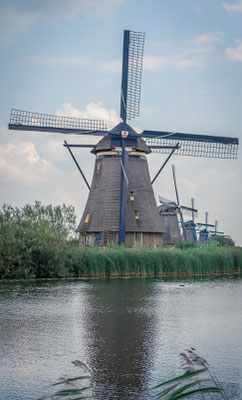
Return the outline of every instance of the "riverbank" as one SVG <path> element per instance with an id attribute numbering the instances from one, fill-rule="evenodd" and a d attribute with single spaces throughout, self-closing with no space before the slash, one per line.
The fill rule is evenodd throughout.
<path id="1" fill-rule="evenodd" d="M 182 242 L 175 248 L 168 248 L 164 247 L 155 249 L 132 247 L 134 248 L 114 247 L 101 248 L 97 247 L 86 247 L 81 245 L 75 233 L 76 225 L 76 220 L 74 208 L 63 205 L 54 207 L 50 205 L 44 206 L 38 201 L 33 205 L 27 205 L 20 209 L 5 205 L 0 212 L 0 280 L 9 279 L 24 279 L 94 277 L 154 276 L 159 275 L 171 276 L 184 275 L 224 274 L 231 273 L 241 274 L 242 269 L 242 248 L 220 246 L 219 242 L 208 241 L 206 245 L 198 248 L 195 243 L 186 243 Z"/>
<path id="2" fill-rule="evenodd" d="M 29 251 L 28 256 L 29 256 L 28 263 L 20 262 L 26 256 L 16 255 L 15 261 L 10 263 L 5 264 L 1 263 L 0 272 L 1 279 L 37 279 L 42 278 L 109 277 L 148 276 L 179 276 L 183 275 L 192 276 L 192 275 L 241 274 L 242 270 L 242 248 L 222 247 L 213 247 L 207 246 L 184 249 L 174 248 L 158 248 L 154 249 L 144 248 L 128 248 L 112 247 L 108 248 L 88 247 L 81 246 L 75 242 L 67 242 L 57 249 L 53 246 L 51 252 L 46 249 L 42 248 L 42 252 Z M 1 262 L 5 261 L 1 258 Z"/>

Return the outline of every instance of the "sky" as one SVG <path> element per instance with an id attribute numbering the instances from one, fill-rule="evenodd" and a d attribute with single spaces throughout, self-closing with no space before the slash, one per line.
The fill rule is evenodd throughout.
<path id="1" fill-rule="evenodd" d="M 76 0 L 0 0 L 0 206 L 6 203 L 20 207 L 38 200 L 46 204 L 66 204 L 75 206 L 77 215 L 80 220 L 88 194 L 88 190 L 63 143 L 84 143 L 92 139 L 46 133 L 9 131 L 7 127 L 11 108 L 51 114 L 75 116 L 81 118 L 104 119 L 111 129 L 119 120 L 123 29 L 146 33 L 142 82 L 140 117 L 130 121 L 132 127 L 142 130 L 162 130 L 236 137 L 242 140 L 242 0 Z M 237 160 L 224 160 L 173 156 L 154 184 L 155 197 L 158 204 L 158 194 L 175 201 L 175 193 L 172 178 L 171 163 L 176 166 L 177 181 L 181 204 L 190 206 L 192 196 L 198 211 L 197 222 L 205 222 L 205 211 L 209 212 L 209 222 L 218 221 L 218 229 L 231 236 L 237 245 L 242 245 L 242 161 L 240 147 Z M 94 158 L 89 149 L 77 149 L 75 155 L 90 184 L 94 165 Z M 160 154 L 150 154 L 148 160 L 151 179 L 167 156 Z"/>

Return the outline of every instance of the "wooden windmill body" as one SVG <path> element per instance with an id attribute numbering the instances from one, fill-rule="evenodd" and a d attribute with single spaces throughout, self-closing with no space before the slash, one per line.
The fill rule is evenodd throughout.
<path id="1" fill-rule="evenodd" d="M 182 241 L 182 237 L 178 221 L 176 208 L 175 210 L 174 208 L 167 205 L 163 204 L 158 207 L 158 209 L 160 216 L 161 222 L 164 227 L 165 233 L 164 231 L 163 237 L 164 243 L 169 246 L 172 246 L 181 241 Z"/>
<path id="2" fill-rule="evenodd" d="M 112 149 L 110 145 L 111 139 L 109 135 L 103 138 L 92 151 L 96 156 L 92 183 L 84 212 L 80 223 L 77 230 L 81 233 L 82 242 L 87 245 L 97 245 L 118 244 L 120 216 L 120 205 L 122 169 L 120 162 L 120 154 L 116 149 Z M 164 229 L 159 217 L 149 174 L 148 166 L 146 157 L 151 151 L 142 139 L 138 139 L 136 148 L 129 152 L 126 173 L 127 184 L 126 203 L 126 226 L 125 245 L 131 247 L 135 245 L 151 247 L 162 246 Z"/>
<path id="3" fill-rule="evenodd" d="M 194 234 L 195 230 L 193 229 L 194 223 L 194 218 L 197 213 L 197 209 L 194 208 L 194 199 L 192 199 L 192 207 L 185 206 L 180 204 L 178 189 L 176 178 L 175 166 L 172 164 L 172 172 L 175 191 L 176 197 L 176 202 L 166 199 L 159 195 L 159 199 L 160 205 L 158 208 L 161 220 L 164 226 L 165 230 L 164 239 L 164 243 L 168 245 L 174 245 L 182 240 L 187 241 L 196 241 L 196 233 Z M 193 220 L 184 222 L 183 212 L 190 216 L 191 213 Z M 177 220 L 179 215 L 180 221 Z"/>

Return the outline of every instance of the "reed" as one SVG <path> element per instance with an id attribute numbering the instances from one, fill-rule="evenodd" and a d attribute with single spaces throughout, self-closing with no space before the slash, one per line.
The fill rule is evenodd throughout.
<path id="1" fill-rule="evenodd" d="M 184 398 L 194 399 L 196 398 L 209 399 L 214 398 L 224 400 L 229 400 L 220 383 L 209 366 L 206 360 L 198 355 L 194 348 L 184 350 L 180 355 L 182 360 L 182 368 L 185 372 L 183 374 L 162 382 L 144 391 L 145 397 L 151 399 L 178 400 Z M 71 362 L 82 370 L 82 375 L 70 378 L 68 377 L 62 378 L 57 382 L 52 384 L 52 388 L 57 386 L 57 389 L 49 395 L 39 398 L 38 400 L 64 399 L 68 400 L 87 399 L 87 398 L 94 399 L 93 392 L 96 389 L 92 386 L 91 379 L 92 377 L 90 373 L 91 371 L 86 365 L 86 364 L 78 360 L 76 360 Z M 135 399 L 137 397 L 133 394 L 132 398 Z"/>
<path id="2" fill-rule="evenodd" d="M 44 206 L 37 202 L 32 206 L 28 205 L 21 209 L 4 206 L 0 213 L 0 279 L 15 279 L 73 277 L 151 276 L 162 275 L 172 276 L 177 275 L 211 274 L 242 273 L 242 248 L 220 246 L 217 242 L 200 247 L 187 243 L 182 243 L 175 248 L 168 248 L 164 247 L 153 249 L 142 247 L 125 248 L 116 246 L 104 248 L 82 246 L 74 236 L 73 228 L 75 220 L 74 210 L 65 206 L 60 207 Z"/>
<path id="3" fill-rule="evenodd" d="M 196 353 L 194 348 L 186 350 L 180 354 L 182 361 L 182 367 L 185 371 L 184 374 L 177 376 L 159 384 L 149 389 L 150 392 L 153 392 L 152 398 L 156 399 L 175 400 L 186 398 L 193 399 L 197 398 L 206 399 L 214 398 L 224 400 L 228 400 L 228 398 L 216 376 L 212 372 L 206 360 L 202 357 L 201 357 Z M 216 397 L 213 397 L 214 393 Z"/>
<path id="4" fill-rule="evenodd" d="M 185 275 L 210 274 L 241 273 L 242 267 L 242 249 L 238 248 L 226 248 L 220 247 L 204 248 L 192 248 L 184 250 L 180 249 L 158 248 L 154 249 L 144 248 L 131 248 L 129 249 L 117 247 L 100 248 L 94 247 L 86 248 L 78 247 L 73 251 L 76 255 L 75 268 L 69 268 L 69 271 L 75 276 L 125 276 L 168 275 Z M 70 261 L 70 256 L 67 262 L 71 263 L 75 260 Z"/>

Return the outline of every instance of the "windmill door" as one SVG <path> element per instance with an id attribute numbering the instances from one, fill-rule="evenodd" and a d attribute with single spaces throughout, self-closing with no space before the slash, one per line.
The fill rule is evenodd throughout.
<path id="1" fill-rule="evenodd" d="M 142 232 L 135 232 L 135 245 L 139 247 L 142 246 Z"/>

